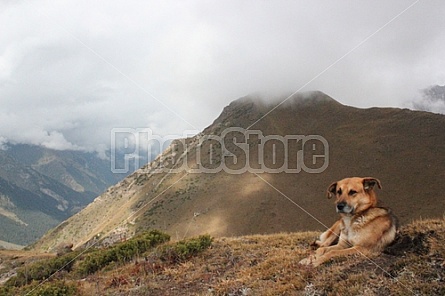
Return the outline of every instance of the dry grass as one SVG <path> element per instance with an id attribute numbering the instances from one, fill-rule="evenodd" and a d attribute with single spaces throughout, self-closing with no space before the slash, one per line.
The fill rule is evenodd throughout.
<path id="1" fill-rule="evenodd" d="M 198 295 L 441 295 L 445 294 L 444 280 L 445 270 L 445 248 L 442 244 L 445 240 L 445 220 L 417 221 L 403 228 L 395 244 L 388 248 L 385 253 L 375 258 L 352 257 L 336 259 L 316 269 L 298 265 L 299 260 L 308 254 L 308 244 L 316 237 L 317 233 L 298 233 L 248 236 L 236 238 L 223 238 L 215 240 L 211 248 L 200 255 L 180 264 L 166 265 L 153 261 L 133 263 L 102 275 L 100 294 L 105 291 L 110 295 Z M 90 291 L 87 286 L 92 284 L 88 279 L 84 284 L 84 291 Z M 116 282 L 121 284 L 118 288 Z"/>
<path id="2" fill-rule="evenodd" d="M 298 262 L 309 253 L 309 243 L 319 234 L 314 232 L 298 233 L 287 233 L 215 239 L 210 248 L 189 259 L 178 262 L 161 260 L 157 249 L 130 263 L 105 270 L 81 280 L 65 279 L 68 284 L 76 286 L 80 295 L 445 295 L 445 278 L 445 219 L 430 220 L 416 221 L 402 228 L 394 244 L 378 257 L 368 258 L 357 256 L 336 259 L 316 268 L 300 266 Z"/>
<path id="3" fill-rule="evenodd" d="M 203 295 L 383 295 L 440 295 L 444 293 L 443 282 L 445 249 L 441 244 L 444 240 L 444 220 L 427 220 L 415 222 L 403 228 L 395 244 L 379 257 L 368 259 L 360 257 L 340 258 L 317 269 L 304 267 L 298 264 L 299 260 L 307 255 L 309 243 L 316 237 L 317 233 L 300 233 L 248 236 L 236 238 L 223 238 L 215 240 L 211 248 L 201 255 L 179 264 L 166 264 L 160 261 L 145 260 L 130 264 L 86 280 L 80 287 L 85 292 L 97 291 L 97 296 L 105 291 L 110 295 Z"/>
<path id="4" fill-rule="evenodd" d="M 215 240 L 211 248 L 200 255 L 184 262 L 174 264 L 157 260 L 156 255 L 149 255 L 146 260 L 141 260 L 102 274 L 90 277 L 81 283 L 81 289 L 87 295 L 103 295 L 104 291 L 110 295 L 174 295 L 223 295 L 227 294 L 238 295 L 260 291 L 265 295 L 282 294 L 288 291 L 304 289 L 306 285 L 305 276 L 306 272 L 296 273 L 299 259 L 306 255 L 306 247 L 308 240 L 315 237 L 317 233 L 304 233 L 282 234 L 263 236 L 259 235 L 234 238 L 223 238 Z"/>

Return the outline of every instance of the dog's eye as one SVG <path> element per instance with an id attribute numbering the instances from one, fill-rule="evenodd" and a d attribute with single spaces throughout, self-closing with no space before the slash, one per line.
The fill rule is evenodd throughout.
<path id="1" fill-rule="evenodd" d="M 353 190 L 350 190 L 349 193 L 349 195 L 353 196 L 353 195 L 357 194 L 357 191 Z"/>
<path id="2" fill-rule="evenodd" d="M 342 190 L 340 188 L 337 192 L 337 194 L 341 195 L 342 194 Z"/>

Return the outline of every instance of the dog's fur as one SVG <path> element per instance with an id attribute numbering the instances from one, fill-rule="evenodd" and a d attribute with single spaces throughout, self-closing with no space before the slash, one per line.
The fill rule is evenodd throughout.
<path id="1" fill-rule="evenodd" d="M 332 183 L 327 190 L 328 198 L 335 196 L 336 209 L 341 217 L 331 228 L 321 234 L 319 239 L 312 244 L 318 248 L 314 254 L 300 261 L 300 264 L 317 266 L 329 260 L 334 257 L 356 254 L 360 254 L 368 257 L 380 254 L 388 244 L 394 241 L 397 230 L 397 219 L 388 208 L 377 207 L 377 198 L 374 189 L 376 185 L 381 189 L 381 184 L 379 180 L 371 177 L 363 178 L 354 177 L 344 179 L 340 181 Z"/>

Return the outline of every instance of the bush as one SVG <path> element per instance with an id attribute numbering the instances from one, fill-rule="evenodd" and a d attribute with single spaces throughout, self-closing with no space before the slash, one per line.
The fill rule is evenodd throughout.
<path id="1" fill-rule="evenodd" d="M 0 287 L 0 295 L 12 295 L 47 296 L 64 296 L 81 295 L 77 287 L 74 283 L 69 283 L 64 281 L 56 280 L 57 281 L 46 282 L 41 284 L 37 281 L 34 281 L 30 284 L 23 287 L 12 287 L 4 286 Z"/>
<path id="2" fill-rule="evenodd" d="M 125 263 L 133 259 L 135 256 L 140 255 L 154 247 L 170 240 L 170 236 L 157 230 L 153 230 L 147 233 L 143 233 L 125 242 L 120 243 L 107 249 L 101 250 L 96 250 L 86 255 L 84 259 L 75 267 L 76 273 L 80 276 L 86 276 L 100 270 L 112 262 Z"/>
<path id="3" fill-rule="evenodd" d="M 75 260 L 79 253 L 77 252 L 73 252 L 68 254 L 58 257 L 39 261 L 23 267 L 18 270 L 16 276 L 9 279 L 5 284 L 5 286 L 14 286 L 19 287 L 25 285 L 34 280 L 36 281 L 40 281 L 48 278 L 55 273 L 62 270 L 71 271 L 73 265 Z"/>
<path id="4" fill-rule="evenodd" d="M 124 263 L 129 261 L 139 254 L 141 254 L 156 246 L 170 240 L 170 236 L 157 230 L 153 230 L 136 236 L 129 240 L 103 250 L 95 250 L 86 254 L 83 259 L 79 257 L 80 252 L 72 252 L 59 257 L 43 260 L 24 266 L 17 271 L 17 275 L 9 279 L 4 285 L 8 287 L 21 287 L 33 281 L 41 281 L 50 277 L 59 271 L 65 271 L 69 272 L 73 271 L 80 276 L 86 276 L 99 270 L 113 262 Z M 77 260 L 78 262 L 74 265 Z"/>
<path id="5" fill-rule="evenodd" d="M 69 296 L 80 295 L 76 285 L 62 281 L 53 281 L 51 282 L 47 282 L 40 285 L 37 284 L 29 286 L 24 292 L 28 296 Z"/>
<path id="6" fill-rule="evenodd" d="M 213 240 L 210 235 L 202 235 L 196 238 L 180 241 L 175 244 L 165 246 L 160 249 L 160 254 L 159 256 L 161 260 L 170 262 L 171 263 L 177 263 L 182 262 L 192 257 L 210 247 Z"/>

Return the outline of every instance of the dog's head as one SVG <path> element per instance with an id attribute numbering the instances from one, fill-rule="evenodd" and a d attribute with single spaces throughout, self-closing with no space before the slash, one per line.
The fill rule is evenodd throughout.
<path id="1" fill-rule="evenodd" d="M 332 183 L 327 190 L 328 198 L 336 196 L 336 209 L 338 213 L 354 215 L 354 214 L 359 213 L 371 207 L 377 206 L 377 199 L 374 190 L 375 184 L 381 189 L 381 184 L 378 179 L 370 177 L 364 178 L 354 177 L 352 178 L 346 178 L 340 181 Z"/>

